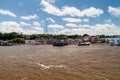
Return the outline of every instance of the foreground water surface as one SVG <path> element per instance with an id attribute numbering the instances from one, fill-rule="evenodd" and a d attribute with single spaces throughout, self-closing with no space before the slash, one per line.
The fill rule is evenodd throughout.
<path id="1" fill-rule="evenodd" d="M 0 46 L 0 80 L 120 80 L 120 47 L 118 46 L 111 46 L 104 44 L 95 44 L 97 45 L 84 46 L 70 45 L 62 47 L 54 47 L 51 45 L 25 45 L 7 46 Z"/>

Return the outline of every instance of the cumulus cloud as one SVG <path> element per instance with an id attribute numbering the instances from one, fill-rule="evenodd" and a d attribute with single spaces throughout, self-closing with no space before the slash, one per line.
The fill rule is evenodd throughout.
<path id="1" fill-rule="evenodd" d="M 96 24 L 96 25 L 78 25 L 78 27 L 77 28 L 73 28 L 73 29 L 65 29 L 60 32 L 59 32 L 59 34 L 62 33 L 64 34 L 64 33 L 69 33 L 69 34 L 80 34 L 80 35 L 86 34 L 86 33 L 90 35 L 100 35 L 100 34 L 106 34 L 106 35 L 117 35 L 120 34 L 120 28 L 114 24 L 112 23 L 110 24 L 110 23 L 105 23 L 105 24 Z M 78 28 L 79 27 L 79 28 Z"/>
<path id="2" fill-rule="evenodd" d="M 78 26 L 78 25 L 71 23 L 66 24 L 65 26 L 73 28 L 77 28 Z"/>
<path id="3" fill-rule="evenodd" d="M 21 16 L 21 19 L 26 20 L 37 19 L 39 17 L 35 14 L 33 15 L 25 16 Z"/>
<path id="4" fill-rule="evenodd" d="M 13 17 L 17 17 L 16 14 L 12 13 L 11 11 L 7 10 L 0 9 L 0 14 L 9 16 Z"/>
<path id="5" fill-rule="evenodd" d="M 112 15 L 116 17 L 120 17 L 120 7 L 116 7 L 118 8 L 110 6 L 108 8 L 108 12 Z"/>
<path id="6" fill-rule="evenodd" d="M 65 28 L 61 25 L 55 24 L 51 25 L 48 25 L 48 28 L 59 29 L 63 29 Z"/>
<path id="7" fill-rule="evenodd" d="M 20 24 L 22 26 L 31 26 L 31 24 L 21 21 Z"/>
<path id="8" fill-rule="evenodd" d="M 64 6 L 61 10 L 61 13 L 64 15 L 68 15 L 74 17 L 74 16 L 83 17 L 84 15 L 80 10 L 75 7 Z"/>
<path id="9" fill-rule="evenodd" d="M 90 7 L 90 8 L 83 10 L 82 13 L 88 17 L 97 17 L 101 15 L 102 13 L 103 15 L 103 10 L 94 8 L 95 7 Z"/>
<path id="10" fill-rule="evenodd" d="M 41 5 L 43 7 L 42 10 L 50 14 L 52 14 L 58 16 L 67 16 L 67 15 L 75 17 L 73 16 L 84 17 L 82 16 L 92 17 L 97 17 L 101 15 L 102 13 L 103 15 L 103 10 L 98 8 L 99 9 L 93 8 L 95 7 L 91 7 L 89 8 L 84 10 L 80 10 L 75 7 L 64 6 L 60 9 L 52 4 L 45 0 L 41 0 L 40 6 Z"/>
<path id="11" fill-rule="evenodd" d="M 91 21 L 88 19 L 83 19 L 83 22 L 87 22 L 87 23 Z"/>
<path id="12" fill-rule="evenodd" d="M 32 27 L 31 28 L 30 24 L 23 22 L 18 23 L 14 21 L 4 21 L 0 23 L 0 32 L 4 33 L 15 32 L 26 34 L 41 34 L 45 31 L 40 27 L 36 26 L 37 27 Z M 29 25 L 30 27 L 27 29 L 23 29 L 25 28 L 21 27 L 27 25 Z"/>
<path id="13" fill-rule="evenodd" d="M 86 22 L 88 23 L 89 21 L 89 19 L 85 19 L 75 18 L 66 17 L 68 18 L 62 18 L 62 20 L 68 22 L 73 23 Z"/>
<path id="14" fill-rule="evenodd" d="M 56 7 L 48 2 L 44 0 L 41 0 L 40 6 L 41 4 L 43 7 L 43 11 L 48 12 L 46 13 L 53 14 L 59 16 L 61 16 L 62 15 L 60 10 L 58 10 L 60 9 Z"/>
<path id="15" fill-rule="evenodd" d="M 33 29 L 38 31 L 42 31 L 44 30 L 40 27 L 32 27 Z"/>
<path id="16" fill-rule="evenodd" d="M 63 21 L 70 22 L 81 22 L 83 20 L 76 18 L 78 19 L 74 18 L 62 18 Z"/>
<path id="17" fill-rule="evenodd" d="M 54 30 L 54 32 L 52 33 L 51 31 L 52 35 L 54 33 L 57 34 L 78 34 L 82 35 L 86 33 L 90 35 L 98 35 L 102 34 L 111 35 L 116 35 L 120 34 L 120 27 L 117 26 L 113 23 L 96 24 L 94 25 L 78 24 L 69 23 L 65 25 L 68 27 L 65 28 L 61 25 L 56 24 L 48 25 L 48 28 L 50 28 Z M 0 22 L 0 32 L 4 32 L 2 33 L 9 32 L 16 32 L 26 34 L 40 34 L 44 33 L 44 30 L 41 26 L 39 22 L 33 22 L 33 24 L 32 24 L 33 26 L 30 26 L 30 27 L 26 29 L 23 27 L 21 26 L 26 25 L 28 25 L 28 23 L 22 22 L 18 23 L 14 21 L 2 21 L 4 22 Z M 70 27 L 72 28 L 67 28 Z"/>
<path id="18" fill-rule="evenodd" d="M 90 29 L 92 27 L 90 25 L 86 25 L 86 24 L 83 25 L 79 24 L 69 23 L 65 25 L 68 27 L 75 28 L 79 28 L 83 29 L 81 28 L 86 29 Z"/>
<path id="19" fill-rule="evenodd" d="M 33 30 L 38 31 L 42 33 L 44 33 L 44 29 L 41 27 L 41 23 L 37 22 L 34 21 L 33 23 L 33 27 L 31 27 Z"/>
<path id="20" fill-rule="evenodd" d="M 26 29 L 28 30 L 24 30 L 23 34 L 29 34 L 27 35 L 34 34 L 43 34 L 43 31 L 32 29 Z"/>
<path id="21" fill-rule="evenodd" d="M 39 22 L 35 22 L 34 20 L 33 25 L 33 26 L 37 27 L 41 27 L 41 24 Z"/>
<path id="22" fill-rule="evenodd" d="M 55 3 L 56 0 L 44 0 L 50 2 L 51 3 Z"/>
<path id="23" fill-rule="evenodd" d="M 55 20 L 52 18 L 48 18 L 45 20 L 52 21 L 50 22 L 55 23 Z"/>
<path id="24" fill-rule="evenodd" d="M 0 25 L 0 32 L 23 32 L 23 29 L 19 26 L 21 25 L 13 21 L 3 21 L 5 22 L 1 22 Z"/>

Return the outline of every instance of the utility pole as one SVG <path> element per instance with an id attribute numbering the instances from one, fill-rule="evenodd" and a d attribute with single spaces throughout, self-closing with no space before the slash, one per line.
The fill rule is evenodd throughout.
<path id="1" fill-rule="evenodd" d="M 45 28 L 45 33 L 48 34 L 48 25 L 47 27 L 48 23 L 47 25 L 47 19 L 45 22 L 46 26 L 45 24 L 46 30 Z"/>

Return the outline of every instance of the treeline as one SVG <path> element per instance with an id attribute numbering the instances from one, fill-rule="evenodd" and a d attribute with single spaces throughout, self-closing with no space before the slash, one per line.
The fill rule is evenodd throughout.
<path id="1" fill-rule="evenodd" d="M 15 32 L 10 32 L 12 33 L 0 33 L 0 40 L 10 40 L 16 38 L 22 38 L 22 34 L 19 34 Z"/>
<path id="2" fill-rule="evenodd" d="M 48 39 L 53 38 L 58 40 L 68 38 L 76 39 L 77 38 L 81 38 L 83 36 L 79 35 L 64 35 L 62 34 L 58 35 L 46 34 L 36 34 L 38 35 L 33 34 L 29 36 L 29 39 L 32 39 L 30 40 L 34 39 L 38 39 L 39 37 L 39 39 L 43 38 L 44 39 Z"/>
<path id="3" fill-rule="evenodd" d="M 52 38 L 59 40 L 60 39 L 68 38 L 75 39 L 83 38 L 85 36 L 89 36 L 89 34 L 77 35 L 78 34 L 72 35 L 66 35 L 62 34 L 58 35 L 48 34 L 31 34 L 33 35 L 29 35 L 28 39 L 32 39 L 30 40 L 34 39 L 41 38 L 47 39 Z M 104 38 L 117 37 L 112 35 L 111 36 L 102 34 L 100 35 L 91 36 L 91 37 L 95 37 Z M 26 39 L 27 39 L 27 38 L 26 37 Z"/>
<path id="4" fill-rule="evenodd" d="M 61 34 L 59 35 L 45 34 L 37 34 L 27 35 L 21 34 L 14 32 L 10 32 L 12 33 L 0 33 L 0 40 L 10 40 L 16 38 L 31 39 L 29 40 L 41 38 L 45 39 L 52 38 L 57 39 L 70 38 L 74 39 L 83 37 L 80 35 L 65 35 Z M 85 35 L 87 35 L 86 33 Z"/>
<path id="5" fill-rule="evenodd" d="M 81 38 L 85 36 L 90 36 L 88 34 L 80 35 L 75 34 L 77 35 L 62 35 L 64 34 L 59 35 L 47 34 L 39 34 L 25 35 L 14 32 L 10 32 L 12 33 L 0 33 L 0 40 L 2 40 L 16 43 L 24 43 L 24 40 L 27 39 L 33 40 L 34 39 L 40 39 L 44 40 L 48 39 L 53 38 L 58 40 L 68 38 L 77 39 Z M 112 36 L 104 35 L 96 35 L 97 37 L 102 38 L 107 38 Z"/>
<path id="6" fill-rule="evenodd" d="M 25 40 L 22 36 L 24 35 L 20 34 L 19 34 L 15 32 L 10 32 L 12 33 L 0 33 L 0 40 L 9 41 L 7 42 L 16 43 L 24 43 L 25 41 Z"/>

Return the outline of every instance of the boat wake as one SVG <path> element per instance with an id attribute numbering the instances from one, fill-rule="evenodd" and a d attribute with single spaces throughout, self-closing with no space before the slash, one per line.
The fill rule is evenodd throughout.
<path id="1" fill-rule="evenodd" d="M 57 68 L 65 68 L 67 66 L 61 65 L 46 65 L 38 63 L 36 64 L 38 65 L 42 68 L 44 69 Z"/>

